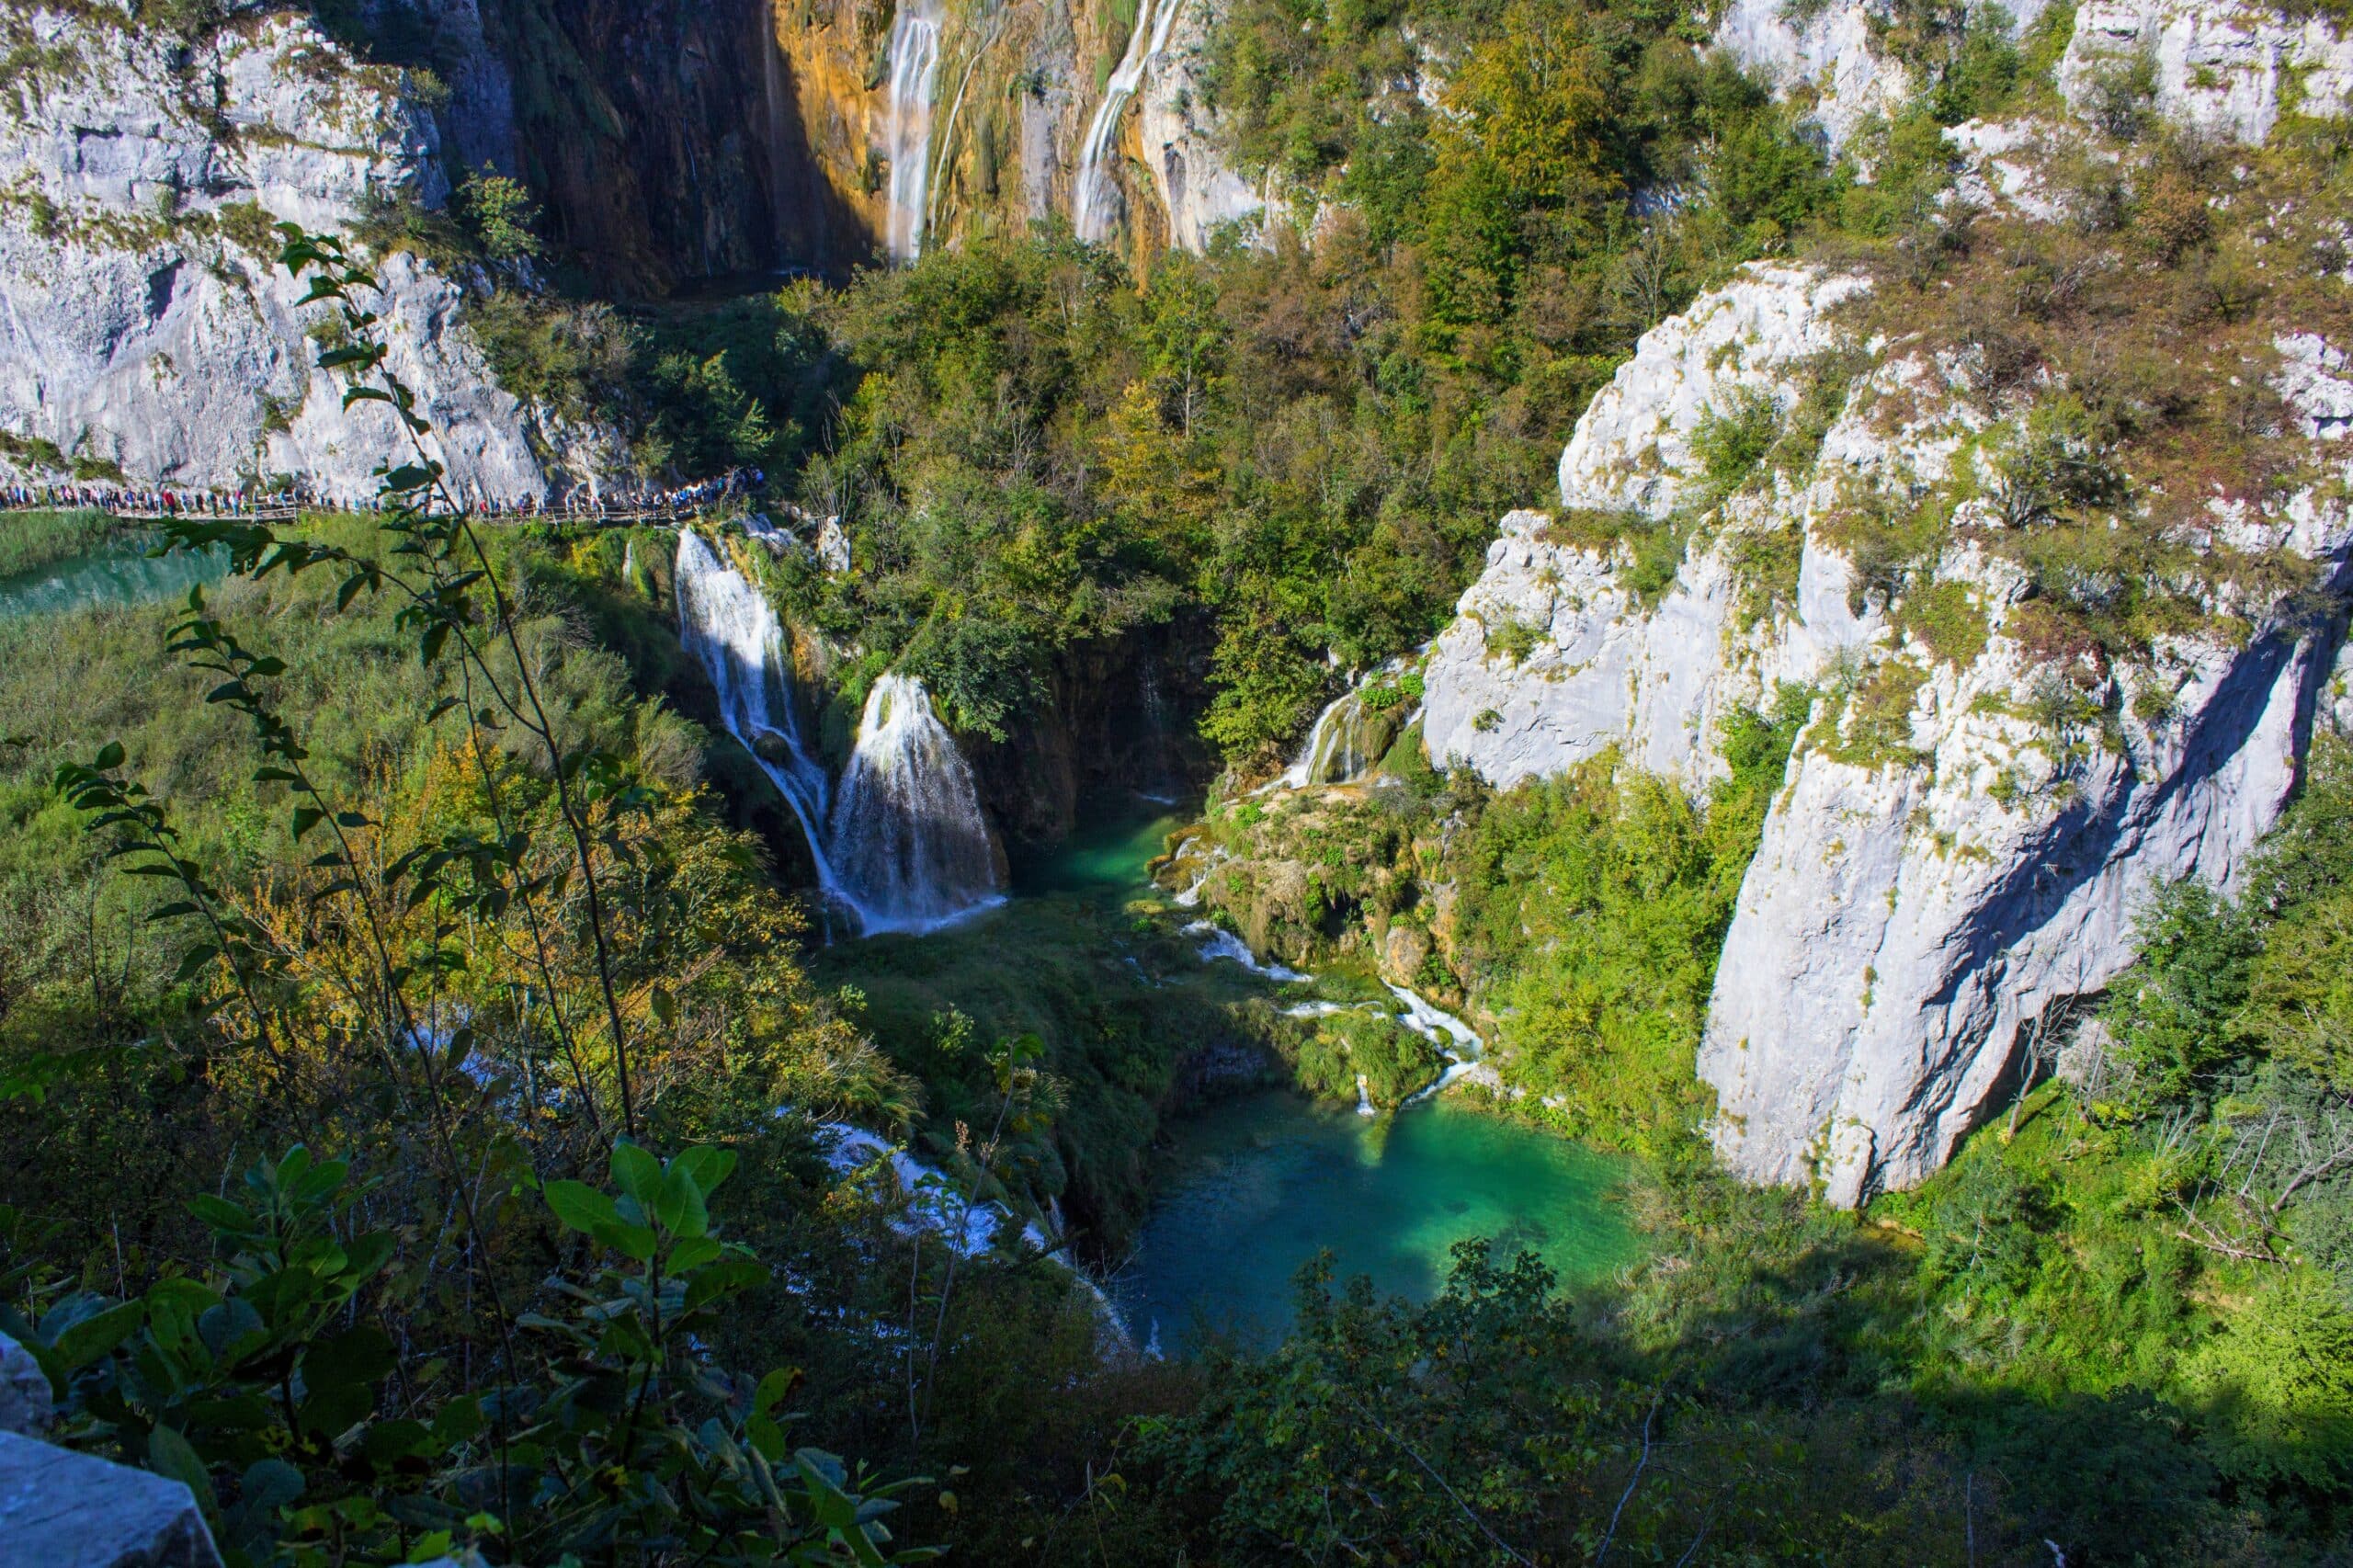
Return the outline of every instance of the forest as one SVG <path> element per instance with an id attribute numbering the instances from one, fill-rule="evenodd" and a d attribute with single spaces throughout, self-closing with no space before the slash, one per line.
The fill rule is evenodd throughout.
<path id="1" fill-rule="evenodd" d="M 1927 85 L 1833 155 L 1684 8 L 1646 0 L 1237 0 L 1211 57 L 1237 164 L 1324 221 L 1133 267 L 1059 222 L 730 299 L 599 299 L 504 176 L 347 237 L 285 232 L 280 257 L 341 325 L 318 345 L 358 407 L 431 434 L 370 312 L 373 256 L 407 247 L 466 271 L 465 314 L 507 391 L 620 430 L 648 477 L 763 470 L 772 508 L 840 519 L 855 570 L 747 548 L 740 516 L 706 522 L 782 619 L 834 652 L 817 743 L 839 765 L 876 680 L 917 676 L 1036 856 L 1075 825 L 1035 763 L 1148 667 L 1183 722 L 1158 761 L 1205 803 L 1199 831 L 1239 861 L 1313 860 L 1316 904 L 1266 903 L 1256 934 L 1344 971 L 1347 920 L 1452 901 L 1452 939 L 1415 983 L 1488 1018 L 1520 1096 L 1471 1089 L 1481 1109 L 1611 1153 L 1639 1257 L 1599 1280 L 1563 1281 L 1531 1253 L 1467 1243 L 1425 1301 L 1309 1265 L 1282 1336 L 1141 1355 L 1088 1278 L 1117 1272 L 1152 1207 L 1171 1129 L 1228 1091 L 1203 1060 L 1238 1052 L 1251 1082 L 1396 1106 L 1442 1065 L 1403 1030 L 1343 1042 L 1193 954 L 1195 912 L 1165 888 L 922 939 L 829 942 L 797 830 L 680 631 L 673 531 L 470 519 L 421 441 L 367 514 L 126 524 L 85 514 L 0 517 L 0 584 L 100 551 L 201 557 L 218 569 L 184 597 L 0 619 L 0 1316 L 57 1392 L 60 1441 L 187 1482 L 232 1565 L 832 1563 L 2344 1562 L 2353 1505 L 2353 748 L 2315 723 L 2294 804 L 2230 888 L 2187 878 L 2139 901 L 2132 967 L 2031 1045 L 2016 1091 L 1938 1175 L 1851 1211 L 1733 1178 L 1711 1151 L 1695 1054 L 1726 927 L 1792 753 L 1873 690 L 1790 684 L 1730 723 L 1726 774 L 1699 799 L 1616 752 L 1501 791 L 1399 735 L 1361 792 L 1261 796 L 1327 700 L 1446 626 L 1506 512 L 1544 497 L 1571 426 L 1644 333 L 1759 257 L 1837 262 L 1880 280 L 1859 331 L 1916 317 L 1999 353 L 1999 392 L 2065 381 L 2004 470 L 2048 656 L 2121 656 L 2191 624 L 2190 563 L 2089 520 L 2132 469 L 2154 505 L 2285 462 L 2235 379 L 2165 367 L 2176 337 L 2267 338 L 2279 310 L 2339 308 L 2308 277 L 2255 276 L 2249 233 L 2322 228 L 2353 190 L 2346 125 L 2303 119 L 2231 157 L 2155 119 L 2148 84 L 2119 79 L 2063 223 L 1954 222 L 1949 125 L 2050 108 L 2068 6 L 2016 35 L 1989 7 L 1898 4 L 1891 36 Z M 1846 383 L 1836 363 L 1788 419 L 1720 411 L 1699 444 L 1713 504 L 1810 460 Z M 1845 519 L 1841 543 L 1883 598 L 1934 564 L 1964 495 Z M 1455 60 L 1450 112 L 1371 113 L 1404 29 Z M 1654 529 L 1583 517 L 1661 592 L 1709 527 L 1702 508 Z M 1925 591 L 1902 611 L 1939 653 L 1984 644 L 1975 609 Z M 847 1122 L 921 1156 L 844 1164 L 826 1129 Z M 2345 608 L 2266 557 L 2318 624 Z M 1793 594 L 1794 562 L 1756 561 L 1748 592 Z M 1106 751 L 1080 782 L 1156 788 Z M 2054 685 L 2052 725 L 2098 740 Z"/>

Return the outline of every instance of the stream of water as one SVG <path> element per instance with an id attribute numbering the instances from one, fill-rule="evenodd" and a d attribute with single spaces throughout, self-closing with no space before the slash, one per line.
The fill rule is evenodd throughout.
<path id="1" fill-rule="evenodd" d="M 194 584 L 217 582 L 227 574 L 225 551 L 176 551 L 161 558 L 148 558 L 142 541 L 127 540 L 114 547 L 53 562 L 41 568 L 0 578 L 0 619 L 182 598 Z"/>
<path id="2" fill-rule="evenodd" d="M 1121 59 L 1107 79 L 1104 95 L 1092 118 L 1083 142 L 1074 196 L 1073 225 L 1079 239 L 1098 244 L 1109 236 L 1124 209 L 1110 168 L 1116 157 L 1120 120 L 1153 59 L 1164 51 L 1184 0 L 1159 0 L 1156 15 L 1154 0 L 1139 0 L 1138 12 Z"/>
<path id="3" fill-rule="evenodd" d="M 1512 1119 L 1433 1096 L 1384 1117 L 1272 1090 L 1227 1100 L 1169 1125 L 1158 1199 L 1109 1294 L 1136 1344 L 1176 1355 L 1198 1345 L 1201 1330 L 1264 1343 L 1291 1321 L 1293 1276 L 1322 1248 L 1334 1251 L 1336 1280 L 1366 1273 L 1381 1291 L 1425 1299 L 1443 1286 L 1453 1244 L 1475 1237 L 1493 1238 L 1506 1255 L 1531 1250 L 1568 1285 L 1600 1279 L 1638 1255 L 1634 1233 L 1610 1193 L 1625 1176 L 1623 1163 Z M 1027 869 L 1015 881 L 1015 901 L 1128 898 L 1151 891 L 1145 869 L 1185 819 L 1137 806 L 1106 813 L 1055 858 Z M 1398 993 L 1398 1006 L 1415 1028 L 1472 1057 L 1477 1040 L 1462 1023 L 1408 993 Z M 1248 970 L 1271 990 L 1301 983 L 1296 972 L 1253 958 Z M 1249 949 L 1223 932 L 1227 943 L 1203 946 L 1201 963 L 1222 964 Z M 1320 1017 L 1365 1003 L 1291 1002 L 1296 1017 Z"/>

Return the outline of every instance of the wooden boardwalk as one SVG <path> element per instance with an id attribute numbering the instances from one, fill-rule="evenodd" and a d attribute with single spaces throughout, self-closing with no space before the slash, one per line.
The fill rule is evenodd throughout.
<path id="1" fill-rule="evenodd" d="M 74 502 L 0 506 L 0 512 L 21 513 L 101 512 L 113 518 L 127 521 L 159 521 L 187 519 L 214 521 L 294 522 L 305 514 L 369 516 L 371 510 L 285 504 L 230 509 L 129 507 Z M 467 513 L 472 520 L 495 526 L 546 522 L 603 528 L 654 524 L 673 525 L 699 519 L 717 507 L 716 502 L 681 506 L 638 505 L 529 511 L 508 510 Z"/>

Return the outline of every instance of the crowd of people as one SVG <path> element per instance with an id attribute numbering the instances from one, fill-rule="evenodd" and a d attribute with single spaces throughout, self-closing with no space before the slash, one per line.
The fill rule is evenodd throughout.
<path id="1" fill-rule="evenodd" d="M 0 484 L 0 510 L 95 510 L 123 516 L 243 517 L 310 510 L 373 511 L 381 504 L 375 494 L 358 497 L 334 494 L 300 479 L 289 485 L 267 489 L 241 487 L 229 490 L 141 487 L 93 483 Z M 535 495 L 508 499 L 474 496 L 462 503 L 468 513 L 492 519 L 575 518 L 691 514 L 756 492 L 766 483 L 763 471 L 741 468 L 710 480 L 673 487 L 577 487 L 556 500 Z"/>

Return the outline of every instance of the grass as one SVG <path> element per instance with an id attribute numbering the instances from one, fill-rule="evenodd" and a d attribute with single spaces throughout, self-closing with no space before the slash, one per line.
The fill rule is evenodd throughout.
<path id="1" fill-rule="evenodd" d="M 35 571 L 92 552 L 131 531 L 103 513 L 90 510 L 59 513 L 22 513 L 0 515 L 0 579 Z"/>

